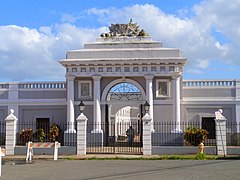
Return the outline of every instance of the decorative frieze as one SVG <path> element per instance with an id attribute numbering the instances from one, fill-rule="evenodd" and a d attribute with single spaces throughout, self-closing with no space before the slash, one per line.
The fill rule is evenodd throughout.
<path id="1" fill-rule="evenodd" d="M 105 74 L 127 73 L 131 72 L 131 74 L 135 74 L 133 73 L 140 74 L 144 74 L 148 73 L 161 74 L 165 75 L 171 72 L 181 72 L 182 68 L 176 65 L 152 65 L 153 64 L 147 65 L 133 65 L 125 64 L 120 66 L 116 65 L 111 65 L 113 66 L 106 65 L 98 66 L 100 65 L 92 66 L 82 66 L 78 68 L 76 67 L 71 67 L 67 68 L 69 72 L 76 73 L 75 75 L 83 73 L 86 74 L 96 73 Z"/>

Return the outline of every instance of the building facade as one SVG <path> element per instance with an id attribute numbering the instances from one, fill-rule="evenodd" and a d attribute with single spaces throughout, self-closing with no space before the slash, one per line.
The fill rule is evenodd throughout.
<path id="1" fill-rule="evenodd" d="M 142 106 L 147 101 L 150 105 L 149 113 L 153 122 L 173 121 L 177 123 L 173 131 L 181 132 L 180 122 L 185 121 L 200 122 L 207 126 L 211 125 L 214 120 L 214 112 L 218 109 L 223 109 L 223 113 L 228 121 L 236 122 L 240 122 L 240 80 L 183 80 L 182 75 L 184 66 L 187 62 L 187 58 L 183 57 L 179 49 L 169 48 L 164 47 L 161 42 L 153 41 L 143 30 L 139 30 L 137 24 L 128 23 L 130 24 L 113 24 L 110 28 L 110 33 L 104 33 L 93 43 L 86 43 L 82 49 L 68 51 L 66 58 L 59 61 L 61 65 L 65 67 L 66 71 L 66 81 L 62 82 L 13 82 L 0 84 L 0 121 L 4 121 L 10 109 L 14 109 L 19 122 L 34 122 L 38 123 L 45 122 L 68 122 L 68 126 L 65 130 L 66 133 L 76 133 L 75 125 L 76 119 L 79 114 L 78 105 L 82 100 L 86 106 L 84 113 L 88 118 L 88 121 L 96 124 L 88 131 L 92 133 L 104 133 L 100 124 L 106 122 L 116 123 L 123 122 L 131 122 L 138 121 L 144 112 Z M 154 133 L 154 127 L 152 126 L 152 130 Z"/>

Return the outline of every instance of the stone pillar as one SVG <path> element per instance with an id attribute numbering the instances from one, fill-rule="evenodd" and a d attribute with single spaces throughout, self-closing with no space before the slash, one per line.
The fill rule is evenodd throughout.
<path id="1" fill-rule="evenodd" d="M 181 113 L 181 111 L 180 106 L 181 108 L 180 101 L 180 76 L 175 76 L 171 77 L 173 78 L 173 83 L 174 85 L 173 90 L 174 94 L 173 107 L 173 119 L 174 119 L 176 123 L 176 127 L 175 132 L 182 132 L 180 125 Z"/>
<path id="2" fill-rule="evenodd" d="M 64 133 L 64 144 L 67 145 L 74 145 L 72 144 L 76 142 L 76 132 L 74 122 L 75 121 L 74 116 L 74 82 L 75 76 L 68 75 L 67 77 L 66 75 L 67 81 L 67 128 L 65 132 Z"/>
<path id="3" fill-rule="evenodd" d="M 77 117 L 76 122 L 77 120 L 77 155 L 84 155 L 86 154 L 87 144 L 86 146 L 87 142 L 87 122 L 88 118 L 82 113 Z"/>
<path id="4" fill-rule="evenodd" d="M 93 129 L 91 132 L 91 134 L 88 134 L 88 140 L 95 146 L 103 146 L 103 132 L 101 129 L 101 116 L 100 93 L 100 82 L 101 76 L 97 75 L 95 75 L 93 76 L 94 84 L 94 92 L 93 96 L 94 104 L 93 109 L 94 107 L 93 124 Z"/>
<path id="5" fill-rule="evenodd" d="M 6 141 L 5 143 L 6 155 L 14 155 L 14 148 L 16 144 L 16 137 L 17 121 L 18 120 L 17 117 L 13 114 L 14 112 L 13 108 L 12 110 L 11 108 L 10 113 L 6 118 L 5 120 L 6 122 Z"/>
<path id="6" fill-rule="evenodd" d="M 217 155 L 223 155 L 223 156 L 227 155 L 226 137 L 226 119 L 224 118 L 220 118 L 222 119 L 215 119 L 216 133 L 216 141 Z"/>
<path id="7" fill-rule="evenodd" d="M 94 110 L 94 122 L 93 120 L 94 125 L 93 128 L 92 133 L 103 133 L 103 131 L 101 129 L 101 112 L 100 99 L 101 101 L 100 96 L 100 82 L 101 76 L 96 76 L 98 75 L 94 76 L 93 75 L 94 83 L 94 108 L 93 106 Z"/>
<path id="8" fill-rule="evenodd" d="M 150 105 L 149 110 L 149 114 L 151 118 L 151 131 L 154 132 L 153 123 L 153 113 L 154 115 L 153 110 L 153 92 L 152 81 L 154 76 L 152 75 L 145 75 L 146 83 L 146 100 L 149 104 Z"/>
<path id="9" fill-rule="evenodd" d="M 143 155 L 151 155 L 152 153 L 152 137 L 151 139 L 152 134 L 151 123 L 152 120 L 149 114 L 147 112 L 143 118 L 142 117 L 143 125 Z"/>
<path id="10" fill-rule="evenodd" d="M 75 77 L 73 76 L 67 76 L 67 119 L 68 127 L 66 131 L 67 132 L 72 133 L 76 133 L 76 131 L 74 125 L 74 81 Z"/>

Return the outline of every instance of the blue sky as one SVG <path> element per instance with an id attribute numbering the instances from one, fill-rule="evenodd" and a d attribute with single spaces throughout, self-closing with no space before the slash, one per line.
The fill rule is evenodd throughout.
<path id="1" fill-rule="evenodd" d="M 184 56 L 188 59 L 188 63 L 184 69 L 184 79 L 240 79 L 240 40 L 240 0 L 231 0 L 231 3 L 224 0 L 190 0 L 186 1 L 166 0 L 151 0 L 147 1 L 139 0 L 134 0 L 130 1 L 124 0 L 101 0 L 103 1 L 95 0 L 84 1 L 74 0 L 60 0 L 56 1 L 38 0 L 0 0 L 0 82 L 15 81 L 47 81 L 64 80 L 64 69 L 58 62 L 58 60 L 64 58 L 67 50 L 82 48 L 84 43 L 94 41 L 103 32 L 108 32 L 108 26 L 112 23 L 128 23 L 130 18 L 148 32 L 154 40 L 163 42 L 165 47 L 181 48 Z"/>

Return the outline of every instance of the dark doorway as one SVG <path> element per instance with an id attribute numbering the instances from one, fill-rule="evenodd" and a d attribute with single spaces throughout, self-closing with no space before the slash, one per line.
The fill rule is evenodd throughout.
<path id="1" fill-rule="evenodd" d="M 208 139 L 214 139 L 216 138 L 215 129 L 215 118 L 213 117 L 202 117 L 202 129 L 204 129 L 208 131 L 209 132 Z"/>
<path id="2" fill-rule="evenodd" d="M 36 118 L 36 129 L 43 129 L 46 135 L 47 134 L 48 134 L 50 126 L 50 118 Z"/>

